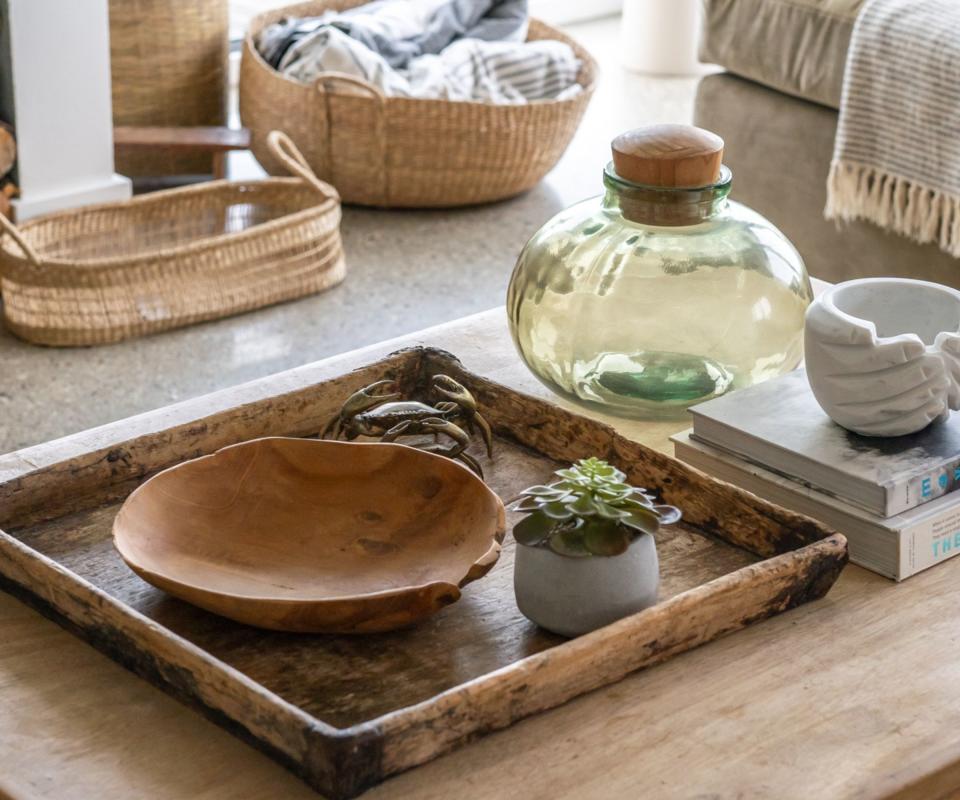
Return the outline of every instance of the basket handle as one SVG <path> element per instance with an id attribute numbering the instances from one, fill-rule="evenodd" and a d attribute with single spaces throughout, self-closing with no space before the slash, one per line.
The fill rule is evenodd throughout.
<path id="1" fill-rule="evenodd" d="M 35 249 L 29 244 L 15 224 L 7 218 L 4 214 L 0 213 L 0 226 L 3 230 L 0 233 L 0 238 L 4 233 L 11 236 L 29 261 L 36 266 L 40 266 L 41 260 Z"/>
<path id="2" fill-rule="evenodd" d="M 326 163 L 332 174 L 333 164 L 333 121 L 330 103 L 330 97 L 337 84 L 345 84 L 364 93 L 373 99 L 376 107 L 375 135 L 377 144 L 380 172 L 383 184 L 381 191 L 388 206 L 390 195 L 387 144 L 386 107 L 387 95 L 378 87 L 366 80 L 347 73 L 335 72 L 325 72 L 318 77 L 314 85 L 323 99 L 326 122 L 327 141 L 326 148 Z"/>
<path id="3" fill-rule="evenodd" d="M 366 80 L 347 73 L 337 72 L 323 72 L 315 83 L 320 92 L 327 91 L 326 85 L 340 83 L 347 84 L 353 87 L 361 90 L 370 95 L 379 102 L 386 101 L 386 95 L 379 87 Z"/>
<path id="4" fill-rule="evenodd" d="M 339 201 L 339 194 L 333 186 L 321 180 L 317 177 L 300 151 L 287 134 L 279 130 L 272 130 L 267 137 L 267 145 L 272 154 L 282 163 L 291 174 L 299 177 L 314 187 L 319 192 L 325 196 Z"/>

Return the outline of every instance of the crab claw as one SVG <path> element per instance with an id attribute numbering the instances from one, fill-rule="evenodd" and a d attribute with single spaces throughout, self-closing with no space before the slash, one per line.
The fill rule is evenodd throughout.
<path id="1" fill-rule="evenodd" d="M 450 421 L 437 418 L 429 418 L 424 420 L 420 421 L 421 432 L 444 434 L 453 439 L 458 447 L 462 449 L 469 445 L 469 435 L 459 427 Z"/>
<path id="2" fill-rule="evenodd" d="M 473 413 L 477 410 L 476 402 L 473 396 L 464 386 L 447 375 L 441 374 L 436 374 L 432 380 L 432 387 L 438 394 L 454 402 L 466 411 Z"/>
<path id="3" fill-rule="evenodd" d="M 481 480 L 485 478 L 480 464 L 469 454 L 464 451 L 451 458 L 463 461 L 468 467 L 474 471 Z"/>
<path id="4" fill-rule="evenodd" d="M 418 449 L 445 456 L 452 459 L 461 460 L 483 479 L 482 469 L 477 461 L 464 451 L 470 441 L 469 436 L 466 432 L 450 421 L 439 418 L 428 418 L 420 420 L 409 420 L 399 423 L 389 430 L 381 437 L 381 441 L 392 442 L 401 436 L 421 434 L 443 434 L 454 440 L 453 444 L 444 444 L 436 443 L 418 445 Z"/>
<path id="5" fill-rule="evenodd" d="M 321 439 L 328 439 L 326 438 L 338 439 L 342 430 L 341 414 L 338 414 L 330 419 L 324 427 L 320 436 Z"/>
<path id="6" fill-rule="evenodd" d="M 484 475 L 480 464 L 469 454 L 464 451 L 470 440 L 468 434 L 455 424 L 447 420 L 431 418 L 421 421 L 423 432 L 431 432 L 435 434 L 445 434 L 454 440 L 455 444 L 451 446 L 445 446 L 440 444 L 424 445 L 421 449 L 430 452 L 442 454 L 452 459 L 461 460 L 483 480 Z"/>
<path id="7" fill-rule="evenodd" d="M 400 399 L 402 395 L 397 391 L 398 386 L 395 380 L 381 380 L 363 388 L 351 395 L 344 403 L 341 412 L 341 416 L 350 417 L 384 403 Z M 388 390 L 384 393 L 376 393 L 381 389 Z"/>
<path id="8" fill-rule="evenodd" d="M 321 438 L 326 438 L 330 436 L 335 439 L 339 437 L 345 422 L 360 413 L 390 401 L 397 400 L 403 396 L 397 390 L 398 386 L 395 380 L 381 380 L 367 386 L 352 394 L 344 403 L 339 413 L 328 422 L 322 431 Z M 390 391 L 382 394 L 376 393 L 381 389 Z"/>
<path id="9" fill-rule="evenodd" d="M 477 423 L 480 429 L 486 449 L 487 456 L 492 458 L 492 431 L 490 425 L 482 416 L 479 412 L 474 413 L 472 420 Z"/>
<path id="10" fill-rule="evenodd" d="M 472 423 L 476 422 L 482 434 L 488 457 L 492 457 L 492 431 L 489 424 L 478 411 L 476 400 L 470 392 L 461 384 L 447 375 L 438 374 L 433 377 L 432 388 L 440 395 L 453 402 L 463 413 L 463 419 L 472 433 Z"/>

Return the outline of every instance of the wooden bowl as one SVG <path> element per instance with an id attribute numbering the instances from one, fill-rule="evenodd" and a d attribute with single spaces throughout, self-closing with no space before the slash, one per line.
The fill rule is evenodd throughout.
<path id="1" fill-rule="evenodd" d="M 505 530 L 504 507 L 498 496 L 468 469 L 444 457 L 396 444 L 266 438 L 235 445 L 163 471 L 142 485 L 125 501 L 113 525 L 114 543 L 125 562 L 146 581 L 175 596 L 220 615 L 262 628 L 302 632 L 363 633 L 386 631 L 415 623 L 459 599 L 462 586 L 485 575 L 498 559 Z"/>

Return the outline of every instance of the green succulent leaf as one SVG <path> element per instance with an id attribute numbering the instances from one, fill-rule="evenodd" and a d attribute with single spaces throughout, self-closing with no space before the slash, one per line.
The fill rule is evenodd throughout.
<path id="1" fill-rule="evenodd" d="M 629 512 L 615 507 L 601 500 L 598 499 L 594 501 L 596 508 L 596 514 L 606 519 L 615 520 L 622 519 L 629 516 Z"/>
<path id="2" fill-rule="evenodd" d="M 556 470 L 557 481 L 531 486 L 524 490 L 517 499 L 515 510 L 530 515 L 513 528 L 517 541 L 525 544 L 549 546 L 553 551 L 565 556 L 614 555 L 624 552 L 636 535 L 655 532 L 661 524 L 670 524 L 680 519 L 680 512 L 671 506 L 657 505 L 655 493 L 629 485 L 624 472 L 597 457 L 578 460 L 572 467 Z"/>
<path id="3" fill-rule="evenodd" d="M 591 457 L 586 459 L 581 459 L 576 462 L 576 466 L 582 471 L 600 474 L 610 474 L 616 470 L 614 466 L 603 460 L 595 457 Z"/>
<path id="4" fill-rule="evenodd" d="M 558 469 L 555 474 L 562 478 L 564 483 L 569 483 L 575 486 L 590 486 L 590 476 L 585 474 L 574 468 L 568 468 L 566 469 Z"/>
<path id="5" fill-rule="evenodd" d="M 623 482 L 627 476 L 623 472 L 609 464 L 606 464 L 593 473 L 603 480 L 611 482 Z"/>
<path id="6" fill-rule="evenodd" d="M 539 510 L 541 504 L 536 497 L 525 497 L 513 508 L 519 512 L 523 512 L 527 513 Z"/>
<path id="7" fill-rule="evenodd" d="M 570 557 L 586 557 L 592 554 L 584 544 L 584 540 L 579 530 L 575 529 L 563 529 L 551 536 L 547 541 L 549 548 L 554 552 L 560 555 Z"/>
<path id="8" fill-rule="evenodd" d="M 673 506 L 665 505 L 654 506 L 654 510 L 660 515 L 660 525 L 668 525 L 673 524 L 680 520 L 681 516 L 681 513 L 679 509 Z"/>
<path id="9" fill-rule="evenodd" d="M 618 503 L 618 507 L 629 510 L 640 509 L 654 509 L 654 504 L 644 497 L 632 496 Z"/>
<path id="10" fill-rule="evenodd" d="M 551 501 L 540 506 L 540 512 L 552 519 L 558 521 L 565 521 L 570 519 L 575 515 L 567 506 L 561 502 L 555 501 Z"/>
<path id="11" fill-rule="evenodd" d="M 592 516 L 597 513 L 597 504 L 588 494 L 584 494 L 577 497 L 571 502 L 566 503 L 569 510 L 579 516 Z"/>
<path id="12" fill-rule="evenodd" d="M 655 511 L 646 509 L 636 509 L 630 513 L 627 517 L 622 520 L 623 524 L 641 532 L 652 534 L 658 531 L 660 524 L 659 516 Z"/>
<path id="13" fill-rule="evenodd" d="M 628 498 L 632 495 L 632 488 L 624 486 L 622 487 L 618 485 L 613 487 L 597 489 L 594 494 L 607 501 L 616 501 Z"/>
<path id="14" fill-rule="evenodd" d="M 591 554 L 601 556 L 614 556 L 619 555 L 626 551 L 629 546 L 631 539 L 631 535 L 613 520 L 590 520 L 582 526 L 579 532 L 585 547 Z"/>
<path id="15" fill-rule="evenodd" d="M 521 496 L 544 497 L 552 498 L 563 494 L 563 491 L 558 489 L 553 486 L 541 485 L 534 485 L 522 491 Z"/>
<path id="16" fill-rule="evenodd" d="M 535 512 L 526 517 L 516 524 L 513 529 L 514 538 L 518 543 L 526 545 L 536 545 L 543 541 L 555 527 L 556 522 L 539 512 Z"/>

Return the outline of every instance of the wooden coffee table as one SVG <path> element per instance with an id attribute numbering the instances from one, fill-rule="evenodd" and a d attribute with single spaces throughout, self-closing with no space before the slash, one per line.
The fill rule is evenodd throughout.
<path id="1" fill-rule="evenodd" d="M 944 797 L 960 787 L 960 559 L 955 559 L 898 585 L 850 565 L 826 599 L 802 607 L 695 650 L 505 730 L 383 784 L 365 798 L 526 798 L 707 797 L 729 798 Z M 154 799 L 317 798 L 313 792 L 273 762 L 6 595 L 0 594 L 0 797 L 117 800 L 140 796 Z M 549 396 L 518 361 L 500 309 L 329 360 L 341 372 L 411 344 L 424 343 L 452 351 L 472 370 L 530 393 Z M 687 425 L 610 420 L 626 435 L 669 452 L 668 436 Z M 87 441 L 155 426 L 170 410 L 162 410 L 81 434 Z M 179 406 L 200 411 L 211 400 L 200 397 Z M 20 458 L 42 458 L 45 446 L 21 451 Z"/>

